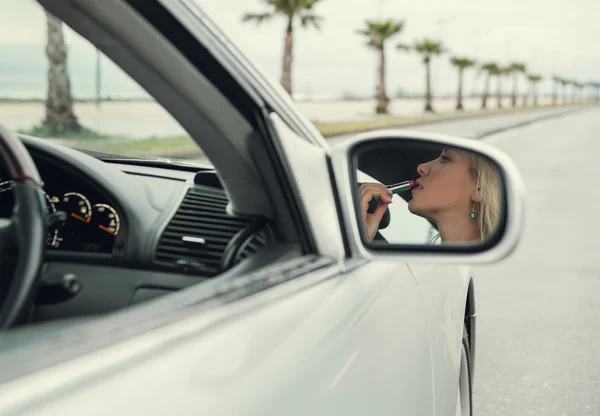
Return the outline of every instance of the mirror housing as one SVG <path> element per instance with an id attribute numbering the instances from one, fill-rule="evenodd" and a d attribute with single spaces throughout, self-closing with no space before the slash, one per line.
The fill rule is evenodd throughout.
<path id="1" fill-rule="evenodd" d="M 390 129 L 364 133 L 332 147 L 332 162 L 340 199 L 350 249 L 354 255 L 367 258 L 378 256 L 397 256 L 403 253 L 405 261 L 420 261 L 462 264 L 468 263 L 472 264 L 491 263 L 501 260 L 512 252 L 519 242 L 524 223 L 524 184 L 515 164 L 505 153 L 480 141 L 438 134 Z M 366 235 L 359 198 L 359 185 L 356 156 L 358 151 L 379 146 L 383 149 L 388 149 L 395 144 L 405 145 L 409 148 L 428 146 L 439 149 L 450 148 L 477 154 L 488 160 L 496 167 L 501 187 L 501 217 L 496 230 L 490 238 L 474 244 L 397 244 L 393 242 L 386 244 L 373 244 Z M 419 175 L 415 168 L 413 180 Z M 386 176 L 383 168 L 378 174 Z"/>

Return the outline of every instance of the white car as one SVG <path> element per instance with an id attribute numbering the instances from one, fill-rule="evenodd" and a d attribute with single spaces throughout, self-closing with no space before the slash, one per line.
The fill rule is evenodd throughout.
<path id="1" fill-rule="evenodd" d="M 174 116 L 211 159 L 214 170 L 160 160 L 126 158 L 82 151 L 0 129 L 1 181 L 9 182 L 14 202 L 0 198 L 1 211 L 9 215 L 0 221 L 0 258 L 14 261 L 13 268 L 2 267 L 2 278 L 9 286 L 0 308 L 0 323 L 5 329 L 0 342 L 0 415 L 275 415 L 472 415 L 471 402 L 475 344 L 475 306 L 472 278 L 462 264 L 492 262 L 506 257 L 516 245 L 522 225 L 522 182 L 512 162 L 500 152 L 481 143 L 465 139 L 395 131 L 365 133 L 332 149 L 311 123 L 307 121 L 281 87 L 261 74 L 190 0 L 39 0 L 40 4 L 104 52 Z M 424 142 L 470 149 L 492 158 L 502 170 L 505 209 L 498 237 L 471 250 L 425 244 L 415 247 L 393 245 L 375 250 L 365 245 L 353 198 L 352 151 L 354 144 L 404 136 Z M 416 222 L 410 233 L 427 242 L 432 226 L 397 206 L 398 214 Z M 76 222 L 68 215 L 72 206 L 82 209 Z M 403 233 L 391 228 L 382 233 Z"/>

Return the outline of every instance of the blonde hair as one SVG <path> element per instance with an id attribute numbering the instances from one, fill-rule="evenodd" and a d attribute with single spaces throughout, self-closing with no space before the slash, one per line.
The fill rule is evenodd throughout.
<path id="1" fill-rule="evenodd" d="M 471 152 L 471 173 L 474 179 L 476 180 L 479 200 L 476 204 L 476 212 L 481 240 L 488 238 L 495 230 L 498 224 L 500 217 L 500 186 L 499 173 L 494 165 L 486 158 Z"/>

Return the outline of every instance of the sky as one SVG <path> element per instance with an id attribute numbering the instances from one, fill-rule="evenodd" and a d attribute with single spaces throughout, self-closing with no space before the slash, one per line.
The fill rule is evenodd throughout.
<path id="1" fill-rule="evenodd" d="M 600 80 L 600 49 L 596 46 L 600 38 L 600 2 L 593 0 L 509 0 L 500 1 L 464 0 L 319 0 L 313 12 L 324 18 L 321 30 L 297 28 L 294 41 L 293 86 L 295 95 L 319 98 L 350 96 L 373 96 L 377 79 L 377 54 L 365 45 L 365 39 L 355 32 L 364 26 L 365 19 L 388 18 L 405 21 L 404 30 L 387 45 L 387 95 L 394 96 L 399 92 L 418 94 L 424 90 L 425 78 L 423 64 L 416 54 L 398 51 L 393 46 L 399 42 L 410 43 L 422 38 L 441 39 L 449 50 L 448 54 L 434 60 L 432 75 L 434 94 L 453 94 L 457 87 L 457 72 L 449 63 L 449 57 L 457 55 L 505 65 L 513 61 L 524 61 L 531 72 L 538 73 L 549 79 L 554 74 L 582 81 Z M 0 97 L 44 98 L 46 85 L 45 15 L 35 0 L 0 0 L 0 57 Z M 269 11 L 266 0 L 194 0 L 238 47 L 271 76 L 278 80 L 281 74 L 285 21 L 280 16 L 258 26 L 253 23 L 242 23 L 241 18 L 245 12 Z M 74 96 L 81 98 L 93 97 L 95 93 L 96 50 L 91 44 L 65 27 L 66 42 L 69 48 L 68 63 Z M 146 94 L 131 79 L 106 58 L 101 57 L 103 94 L 115 97 L 138 97 Z M 465 92 L 469 93 L 482 84 L 483 77 L 476 78 L 477 70 L 466 73 Z M 543 91 L 550 91 L 552 84 L 548 80 L 539 87 Z"/>

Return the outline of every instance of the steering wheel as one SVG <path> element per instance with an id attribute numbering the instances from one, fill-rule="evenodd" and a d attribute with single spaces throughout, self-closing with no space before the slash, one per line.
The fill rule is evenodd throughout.
<path id="1" fill-rule="evenodd" d="M 47 229 L 45 201 L 43 195 L 39 173 L 31 157 L 22 142 L 6 128 L 0 124 L 0 163 L 4 164 L 9 175 L 8 179 L 13 181 L 12 191 L 14 195 L 14 209 L 10 219 L 0 219 L 0 258 L 7 256 L 13 256 L 16 248 L 16 263 L 12 277 L 6 270 L 0 270 L 0 277 L 1 283 L 8 283 L 8 289 L 0 306 L 0 329 L 4 329 L 14 324 L 26 308 L 32 304 L 37 291 L 45 247 Z"/>

